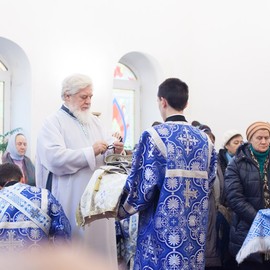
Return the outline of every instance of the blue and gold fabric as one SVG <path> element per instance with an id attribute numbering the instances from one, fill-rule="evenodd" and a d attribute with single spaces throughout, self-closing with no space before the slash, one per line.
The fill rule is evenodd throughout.
<path id="1" fill-rule="evenodd" d="M 208 197 L 209 187 L 213 184 L 216 170 L 216 153 L 212 144 L 205 133 L 185 122 L 175 121 L 177 122 L 168 122 L 153 127 L 143 133 L 137 146 L 133 158 L 131 172 L 127 179 L 120 205 L 118 217 L 122 219 L 135 213 L 139 212 L 138 236 L 134 267 L 135 270 L 152 270 L 156 269 L 189 270 L 203 270 L 205 266 L 205 260 L 204 255 L 208 215 Z"/>
<path id="2" fill-rule="evenodd" d="M 251 226 L 247 236 L 243 244 L 236 257 L 236 259 L 239 264 L 243 262 L 248 256 L 254 253 L 264 253 L 266 258 L 269 260 L 270 256 L 270 209 L 262 209 L 258 211 L 256 216 Z"/>
<path id="3" fill-rule="evenodd" d="M 71 230 L 69 222 L 61 206 L 48 190 L 35 187 L 19 183 L 0 190 L 0 250 L 13 251 L 19 251 L 26 248 L 33 248 L 50 241 L 54 242 L 66 240 L 69 240 L 71 235 Z"/>

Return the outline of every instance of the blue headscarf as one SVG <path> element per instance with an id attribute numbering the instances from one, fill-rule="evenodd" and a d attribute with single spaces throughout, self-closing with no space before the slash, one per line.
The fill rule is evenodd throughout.
<path id="1" fill-rule="evenodd" d="M 16 148 L 16 137 L 19 135 L 21 135 L 25 137 L 26 138 L 24 134 L 21 132 L 16 132 L 18 133 L 14 133 L 9 137 L 8 142 L 8 144 L 6 150 L 6 152 L 10 153 L 11 158 L 15 160 L 23 160 L 24 156 L 19 154 L 17 149 Z"/>

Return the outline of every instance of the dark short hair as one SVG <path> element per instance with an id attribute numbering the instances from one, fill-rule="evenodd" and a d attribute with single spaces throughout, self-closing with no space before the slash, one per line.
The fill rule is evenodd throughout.
<path id="1" fill-rule="evenodd" d="M 191 125 L 197 127 L 198 127 L 202 124 L 196 120 L 195 120 L 191 122 Z"/>
<path id="2" fill-rule="evenodd" d="M 206 125 L 203 124 L 203 125 L 198 126 L 198 128 L 206 133 L 210 138 L 213 143 L 215 143 L 215 136 L 212 131 L 210 127 Z"/>
<path id="3" fill-rule="evenodd" d="M 3 163 L 5 164 L 0 164 L 0 187 L 1 185 L 3 187 L 8 181 L 12 180 L 17 181 L 19 182 L 23 176 L 22 172 L 18 165 L 11 163 Z"/>
<path id="4" fill-rule="evenodd" d="M 186 106 L 188 99 L 189 95 L 189 91 L 188 87 L 186 83 L 177 78 L 169 78 L 164 81 L 164 82 L 160 84 L 158 91 L 158 97 L 160 98 L 162 97 L 166 99 L 169 105 L 173 108 L 177 110 L 183 110 Z"/>
<path id="5" fill-rule="evenodd" d="M 162 124 L 162 122 L 156 121 L 155 120 L 152 124 L 152 127 L 157 125 Z"/>

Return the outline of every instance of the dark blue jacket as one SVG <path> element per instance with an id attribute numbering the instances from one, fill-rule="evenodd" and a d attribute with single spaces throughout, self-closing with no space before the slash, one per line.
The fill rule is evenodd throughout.
<path id="1" fill-rule="evenodd" d="M 242 245 L 245 239 L 258 210 L 264 208 L 263 182 L 260 178 L 260 173 L 259 168 L 254 161 L 251 156 L 248 142 L 239 147 L 235 156 L 231 161 L 228 166 L 225 173 L 225 194 L 229 207 L 232 209 L 233 213 L 232 223 L 230 233 L 230 243 L 229 248 L 232 255 L 236 256 Z M 247 258 L 251 260 L 261 260 L 262 256 L 258 254 Z M 270 174 L 268 165 L 268 180 Z M 269 187 L 269 180 L 268 185 Z"/>

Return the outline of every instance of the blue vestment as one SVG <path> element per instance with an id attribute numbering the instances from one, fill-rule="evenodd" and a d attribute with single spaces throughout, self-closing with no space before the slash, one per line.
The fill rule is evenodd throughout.
<path id="1" fill-rule="evenodd" d="M 208 193 L 215 177 L 216 167 L 216 153 L 212 144 L 205 133 L 185 122 L 168 122 L 153 127 L 143 133 L 137 146 L 133 158 L 131 172 L 127 179 L 119 209 L 119 218 L 122 219 L 139 211 L 139 223 L 137 245 L 134 268 L 135 270 L 172 269 L 203 270 L 205 265 L 204 251 L 205 247 L 208 213 Z"/>
<path id="2" fill-rule="evenodd" d="M 257 213 L 255 218 L 251 226 L 243 244 L 241 248 L 237 254 L 236 259 L 239 264 L 243 262 L 248 256 L 254 253 L 263 253 L 267 254 L 269 261 L 270 249 L 270 209 L 262 209 L 257 212 Z"/>
<path id="3" fill-rule="evenodd" d="M 3 188 L 0 192 L 0 251 L 19 251 L 28 248 L 32 248 L 51 241 L 54 242 L 62 242 L 70 239 L 71 235 L 71 226 L 60 204 L 59 203 L 48 190 L 35 187 L 24 184 L 18 183 L 17 184 Z"/>

